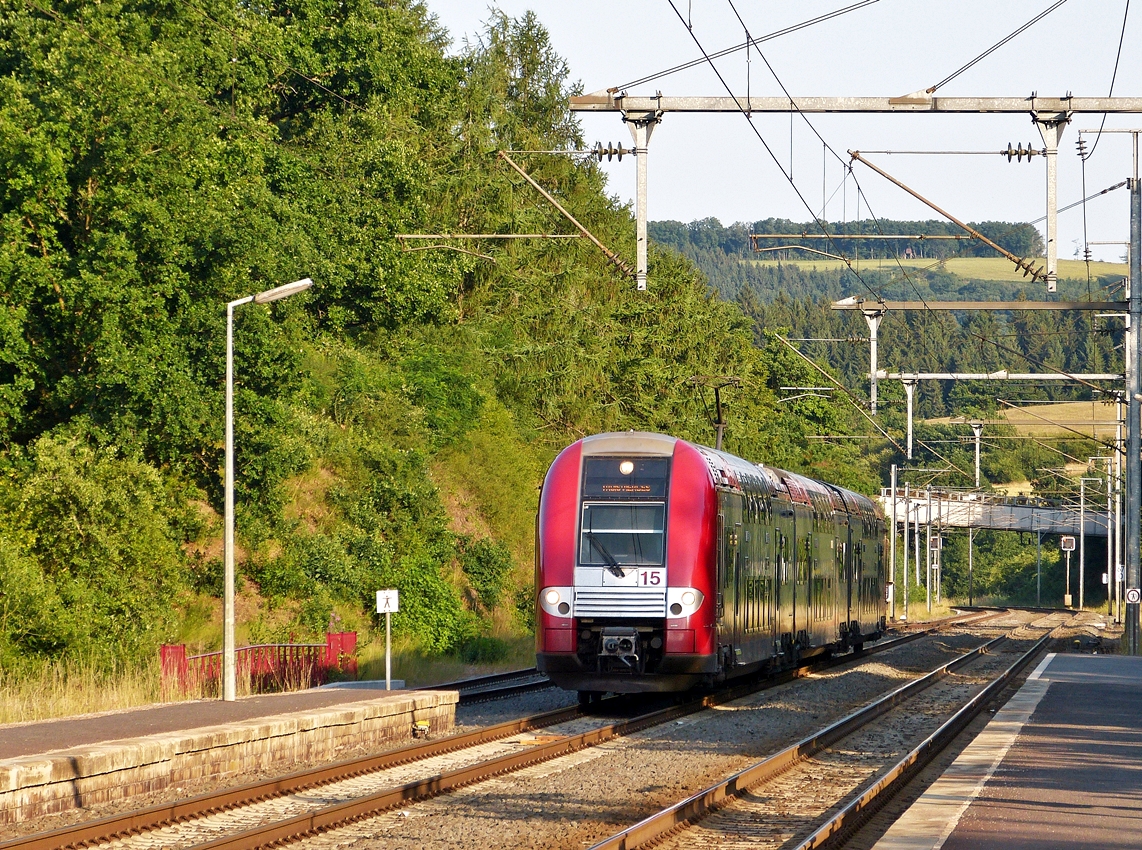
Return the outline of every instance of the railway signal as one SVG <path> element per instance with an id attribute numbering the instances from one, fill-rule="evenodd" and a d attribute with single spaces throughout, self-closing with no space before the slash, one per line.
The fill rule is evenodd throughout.
<path id="1" fill-rule="evenodd" d="M 1062 536 L 1060 543 L 1060 548 L 1065 554 L 1066 562 L 1064 606 L 1069 608 L 1072 604 L 1072 595 L 1070 591 L 1070 562 L 1071 554 L 1075 549 L 1075 537 L 1071 536 Z"/>

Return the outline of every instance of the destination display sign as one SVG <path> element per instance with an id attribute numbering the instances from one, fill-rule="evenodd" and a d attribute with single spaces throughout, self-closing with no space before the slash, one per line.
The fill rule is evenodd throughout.
<path id="1" fill-rule="evenodd" d="M 589 457 L 584 459 L 584 472 L 583 495 L 588 498 L 593 497 L 656 498 L 665 499 L 669 474 L 670 459 L 661 457 L 648 458 L 628 457 Z"/>

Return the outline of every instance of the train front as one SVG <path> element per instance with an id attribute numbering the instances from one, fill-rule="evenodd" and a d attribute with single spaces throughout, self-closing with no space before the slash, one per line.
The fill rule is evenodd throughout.
<path id="1" fill-rule="evenodd" d="M 714 572 L 716 555 L 717 503 L 709 469 L 703 456 L 689 443 L 659 434 L 628 432 L 590 436 L 566 448 L 552 464 L 543 486 L 537 523 L 536 560 L 537 618 L 537 666 L 558 686 L 585 694 L 683 690 L 712 681 L 720 672 L 717 650 Z"/>

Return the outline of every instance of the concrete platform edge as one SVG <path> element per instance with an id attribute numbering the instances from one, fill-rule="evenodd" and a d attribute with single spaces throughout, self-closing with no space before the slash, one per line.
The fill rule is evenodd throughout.
<path id="1" fill-rule="evenodd" d="M 296 762 L 338 758 L 339 754 L 359 745 L 398 745 L 411 740 L 413 726 L 419 722 L 429 722 L 431 734 L 443 734 L 453 727 L 458 696 L 457 691 L 414 691 L 326 708 L 277 715 L 147 737 L 124 739 L 0 761 L 0 822 L 13 823 L 44 815 L 154 792 L 187 781 L 230 776 L 255 769 Z"/>
<path id="2" fill-rule="evenodd" d="M 1002 762 L 1023 728 L 1030 719 L 1050 684 L 1039 678 L 1056 655 L 1050 652 L 1029 676 L 1019 690 L 937 780 L 878 841 L 873 850 L 939 850 L 953 832 L 964 814 Z"/>

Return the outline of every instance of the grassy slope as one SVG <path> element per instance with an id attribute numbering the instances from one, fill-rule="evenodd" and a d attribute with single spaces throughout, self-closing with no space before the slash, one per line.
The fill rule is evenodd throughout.
<path id="1" fill-rule="evenodd" d="M 945 270 L 962 278 L 987 281 L 1018 282 L 1026 280 L 1023 274 L 1008 260 L 1001 257 L 963 257 L 947 259 L 942 265 Z M 808 270 L 835 270 L 847 266 L 841 261 L 822 258 L 775 260 L 745 260 L 760 265 L 776 265 L 781 262 Z M 1059 260 L 1059 279 L 1086 281 L 1087 270 L 1085 262 L 1076 260 Z M 1128 275 L 1128 266 L 1122 263 L 1091 262 L 1090 273 L 1093 279 L 1103 275 Z M 894 259 L 859 260 L 853 262 L 858 270 L 871 269 L 891 271 L 899 267 Z M 900 266 L 907 268 L 925 268 L 933 265 L 933 261 L 928 259 L 900 260 Z M 1040 265 L 1046 261 L 1039 259 L 1035 262 Z"/>
<path id="2" fill-rule="evenodd" d="M 1113 437 L 1115 433 L 1114 407 L 1098 400 L 1028 405 L 1021 409 L 1004 409 L 994 423 L 1014 426 L 1019 436 L 1063 436 L 1074 435 L 1074 430 L 1086 435 Z M 949 416 L 927 420 L 931 424 L 948 424 L 953 421 Z"/>

